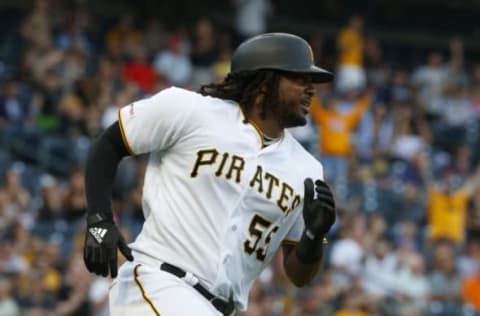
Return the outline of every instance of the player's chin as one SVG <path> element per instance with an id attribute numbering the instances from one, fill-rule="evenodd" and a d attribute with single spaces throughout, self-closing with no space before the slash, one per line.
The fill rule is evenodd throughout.
<path id="1" fill-rule="evenodd" d="M 302 112 L 295 115 L 291 115 L 285 127 L 292 127 L 303 126 L 307 124 L 306 114 L 305 114 Z"/>
<path id="2" fill-rule="evenodd" d="M 307 124 L 307 122 L 306 115 L 301 115 L 303 116 L 299 117 L 298 121 L 298 125 L 296 126 L 303 126 Z"/>
<path id="3" fill-rule="evenodd" d="M 301 106 L 299 110 L 298 119 L 300 121 L 304 123 L 300 125 L 305 125 L 307 122 L 306 116 L 310 114 L 310 107 L 308 106 Z"/>
<path id="4" fill-rule="evenodd" d="M 299 110 L 304 116 L 309 114 L 310 110 L 310 101 L 306 102 L 304 102 L 300 103 L 299 108 Z"/>

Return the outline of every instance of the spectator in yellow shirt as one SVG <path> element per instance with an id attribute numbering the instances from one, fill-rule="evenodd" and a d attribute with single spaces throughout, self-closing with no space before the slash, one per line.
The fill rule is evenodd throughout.
<path id="1" fill-rule="evenodd" d="M 334 316 L 367 316 L 370 314 L 365 311 L 364 304 L 365 306 L 367 302 L 367 298 L 364 294 L 351 292 L 349 293 L 345 293 L 341 306 L 339 310 L 335 312 Z"/>
<path id="2" fill-rule="evenodd" d="M 349 90 L 358 90 L 364 87 L 366 83 L 366 76 L 363 63 L 364 46 L 363 25 L 363 17 L 359 15 L 353 15 L 350 19 L 347 26 L 340 31 L 337 37 L 338 61 L 338 70 L 336 74 L 336 87 L 337 91 L 342 93 Z"/>
<path id="3" fill-rule="evenodd" d="M 135 27 L 134 20 L 134 16 L 127 14 L 120 17 L 116 24 L 107 32 L 106 37 L 106 41 L 107 47 L 109 54 L 118 58 L 124 54 L 131 55 L 135 52 L 138 48 L 142 44 L 143 40 L 141 32 Z"/>
<path id="4" fill-rule="evenodd" d="M 420 161 L 421 165 L 422 175 L 426 185 L 427 191 L 427 215 L 428 235 L 429 239 L 433 241 L 441 239 L 446 239 L 451 241 L 460 246 L 464 242 L 466 229 L 466 221 L 468 205 L 469 200 L 480 185 L 480 164 L 476 169 L 475 173 L 471 176 L 459 187 L 455 184 L 460 180 L 455 174 L 451 173 L 444 174 L 440 183 L 434 183 L 429 171 L 429 159 L 425 154 Z"/>
<path id="5" fill-rule="evenodd" d="M 339 99 L 333 98 L 322 104 L 317 97 L 313 98 L 311 109 L 311 116 L 313 121 L 317 127 L 319 132 L 319 149 L 323 165 L 326 178 L 333 182 L 340 195 L 341 189 L 337 188 L 338 185 L 346 180 L 348 167 L 348 159 L 353 150 L 352 137 L 353 132 L 364 113 L 370 104 L 371 98 L 368 94 L 355 101 L 351 106 L 346 106 L 345 102 L 341 102 Z"/>

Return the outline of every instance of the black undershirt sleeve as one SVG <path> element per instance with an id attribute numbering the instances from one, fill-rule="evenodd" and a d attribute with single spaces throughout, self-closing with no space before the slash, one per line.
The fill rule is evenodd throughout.
<path id="1" fill-rule="evenodd" d="M 92 143 L 88 153 L 85 171 L 85 178 L 87 205 L 88 214 L 99 213 L 103 213 L 107 215 L 112 216 L 111 204 L 112 188 L 117 168 L 122 158 L 129 155 L 128 151 L 123 141 L 118 120 L 108 128 L 98 137 Z"/>

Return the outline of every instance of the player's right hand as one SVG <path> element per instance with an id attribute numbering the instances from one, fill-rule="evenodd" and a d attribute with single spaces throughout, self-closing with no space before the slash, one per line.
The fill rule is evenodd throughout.
<path id="1" fill-rule="evenodd" d="M 117 276 L 117 247 L 127 260 L 133 261 L 131 250 L 127 245 L 123 237 L 114 223 L 112 217 L 97 213 L 87 216 L 87 228 L 84 247 L 84 261 L 87 268 L 90 272 L 106 277 L 110 274 L 113 279 Z"/>
<path id="2" fill-rule="evenodd" d="M 335 203 L 332 192 L 329 187 L 324 181 L 316 180 L 314 185 L 312 179 L 308 178 L 304 182 L 305 189 L 304 196 L 303 214 L 305 225 L 305 232 L 307 237 L 312 240 L 317 239 L 322 239 L 334 223 L 336 218 Z M 314 195 L 316 191 L 316 198 Z"/>

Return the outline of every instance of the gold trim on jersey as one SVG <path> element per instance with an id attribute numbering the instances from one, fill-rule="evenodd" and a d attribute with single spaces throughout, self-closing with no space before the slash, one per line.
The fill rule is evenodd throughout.
<path id="1" fill-rule="evenodd" d="M 267 147 L 264 140 L 267 137 L 263 136 L 265 135 L 255 122 L 247 119 L 245 114 L 241 106 L 239 104 L 240 114 L 242 118 L 242 121 L 249 123 L 252 127 L 253 126 L 260 141 L 261 145 L 261 149 Z M 283 130 L 282 133 L 278 140 L 278 142 L 284 141 L 285 133 Z"/>
<path id="2" fill-rule="evenodd" d="M 141 265 L 139 264 L 135 266 L 134 271 L 134 279 L 140 290 L 143 298 L 149 304 L 153 311 L 156 316 L 161 316 L 160 312 L 157 310 L 152 301 L 148 298 L 142 285 L 139 279 L 138 278 L 138 269 Z"/>
<path id="3" fill-rule="evenodd" d="M 266 147 L 264 141 L 264 139 L 263 134 L 261 130 L 257 125 L 256 123 L 250 120 L 247 122 L 250 123 L 251 126 L 253 126 L 260 140 L 261 146 L 262 149 Z"/>
<path id="4" fill-rule="evenodd" d="M 242 121 L 245 121 L 246 120 L 246 116 L 244 112 L 242 107 L 239 105 L 240 114 L 242 118 Z"/>
<path id="5" fill-rule="evenodd" d="M 296 246 L 298 243 L 298 241 L 290 240 L 283 240 L 281 243 L 281 245 L 289 245 Z"/>
<path id="6" fill-rule="evenodd" d="M 254 122 L 247 119 L 242 107 L 239 105 L 240 114 L 242 118 L 242 121 L 245 122 L 245 121 L 248 123 L 252 126 L 253 126 L 259 139 L 261 145 L 261 149 L 263 149 L 265 146 L 263 140 L 263 134 L 256 124 Z"/>
<path id="7" fill-rule="evenodd" d="M 137 156 L 137 155 L 133 150 L 130 145 L 126 136 L 125 129 L 124 131 L 124 126 L 121 115 L 121 110 L 119 110 L 118 113 L 118 120 L 122 138 L 123 142 L 124 143 L 127 150 L 132 156 Z"/>
<path id="8" fill-rule="evenodd" d="M 291 240 L 287 240 L 287 239 L 281 242 L 282 245 L 289 245 L 296 246 L 298 243 L 298 241 Z M 325 236 L 323 239 L 323 244 L 327 244 L 329 243 L 327 238 Z"/>

